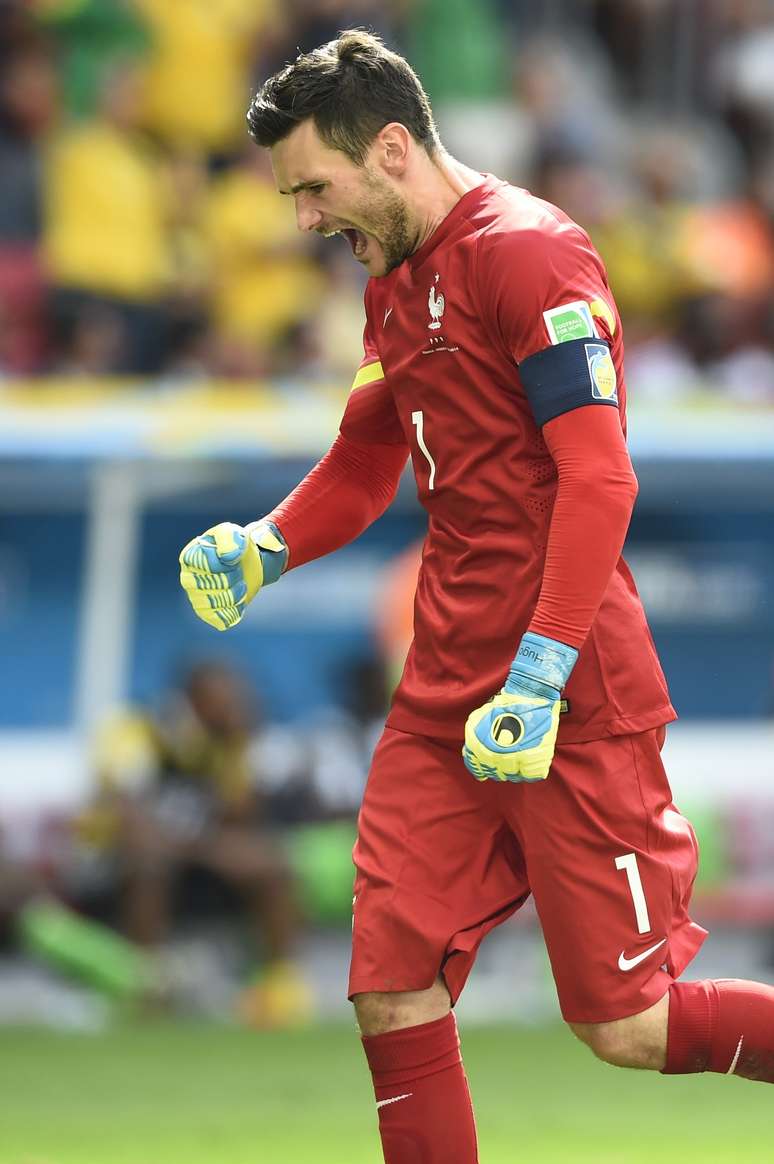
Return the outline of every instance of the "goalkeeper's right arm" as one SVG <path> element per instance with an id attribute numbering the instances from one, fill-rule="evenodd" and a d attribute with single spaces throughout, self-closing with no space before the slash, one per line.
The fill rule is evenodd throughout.
<path id="1" fill-rule="evenodd" d="M 180 553 L 180 581 L 198 617 L 217 629 L 225 630 L 239 623 L 247 605 L 263 586 L 276 582 L 285 571 L 336 550 L 350 542 L 382 514 L 394 497 L 408 453 L 406 443 L 362 443 L 340 434 L 328 452 L 284 501 L 262 520 L 243 527 L 224 521 L 188 543 Z"/>

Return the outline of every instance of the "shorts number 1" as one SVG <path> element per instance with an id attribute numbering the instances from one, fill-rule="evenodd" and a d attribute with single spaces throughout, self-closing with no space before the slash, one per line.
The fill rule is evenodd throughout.
<path id="1" fill-rule="evenodd" d="M 430 491 L 434 490 L 434 483 L 436 468 L 435 463 L 430 453 L 424 438 L 424 417 L 422 409 L 412 412 L 412 423 L 415 425 L 417 433 L 417 442 L 420 448 L 427 460 L 430 466 L 430 471 L 428 485 Z"/>
<path id="2" fill-rule="evenodd" d="M 637 925 L 639 934 L 651 933 L 651 925 L 644 892 L 638 866 L 636 854 L 632 852 L 615 858 L 615 865 L 618 870 L 625 870 L 634 906 Z"/>

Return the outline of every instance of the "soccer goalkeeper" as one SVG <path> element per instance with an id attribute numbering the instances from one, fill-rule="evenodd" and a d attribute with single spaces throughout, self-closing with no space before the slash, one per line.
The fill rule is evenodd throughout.
<path id="1" fill-rule="evenodd" d="M 686 912 L 698 861 L 693 829 L 674 807 L 660 756 L 666 725 L 675 716 L 632 576 L 620 555 L 637 489 L 625 442 L 625 389 L 621 324 L 603 267 L 586 234 L 559 209 L 450 158 L 438 140 L 426 96 L 407 62 L 364 32 L 349 32 L 291 64 L 263 85 L 248 112 L 252 135 L 271 155 L 279 192 L 294 198 L 300 230 L 343 235 L 368 274 L 364 352 L 338 434 L 328 453 L 289 497 L 252 528 L 222 523 L 191 542 L 181 553 L 181 579 L 197 614 L 219 629 L 233 628 L 262 586 L 353 539 L 389 506 L 408 456 L 429 521 L 415 604 L 415 636 L 369 776 L 359 823 L 350 987 L 374 1084 L 387 1164 L 470 1164 L 477 1159 L 474 1122 L 452 1011 L 484 936 L 534 895 L 565 1020 L 598 1056 L 613 1064 L 682 1073 L 710 1070 L 774 1082 L 774 989 L 742 981 L 682 982 L 680 976 L 707 935 Z"/>

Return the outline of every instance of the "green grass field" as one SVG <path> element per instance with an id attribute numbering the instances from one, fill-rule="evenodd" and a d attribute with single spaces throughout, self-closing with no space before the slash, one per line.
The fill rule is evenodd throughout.
<path id="1" fill-rule="evenodd" d="M 380 1163 L 373 1098 L 356 1039 L 349 1029 L 340 1025 L 291 1034 L 255 1034 L 234 1029 L 153 1023 L 93 1036 L 14 1030 L 0 1031 L 0 1164 L 376 1164 Z M 682 1164 L 774 1161 L 774 1091 L 764 1085 L 710 1076 L 676 1079 L 613 1070 L 598 1063 L 561 1028 L 529 1029 L 463 1029 L 463 1044 L 477 1110 L 482 1164 L 519 1164 L 549 1161 L 625 1164 L 670 1158 Z"/>

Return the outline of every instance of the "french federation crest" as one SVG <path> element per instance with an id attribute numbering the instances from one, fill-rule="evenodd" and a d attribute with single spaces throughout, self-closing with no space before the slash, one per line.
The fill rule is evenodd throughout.
<path id="1" fill-rule="evenodd" d="M 441 327 L 441 321 L 445 308 L 445 299 L 443 294 L 437 294 L 436 290 L 439 279 L 439 273 L 436 272 L 434 283 L 430 289 L 428 299 L 428 307 L 431 318 L 431 322 L 427 325 L 429 330 L 439 330 Z"/>

